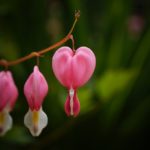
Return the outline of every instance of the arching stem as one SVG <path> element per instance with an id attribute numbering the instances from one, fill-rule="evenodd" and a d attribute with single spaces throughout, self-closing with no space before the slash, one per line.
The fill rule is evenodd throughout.
<path id="1" fill-rule="evenodd" d="M 6 68 L 10 66 L 14 66 L 15 65 L 23 62 L 34 57 L 37 57 L 37 53 L 39 56 L 52 50 L 55 48 L 56 48 L 60 46 L 64 43 L 69 40 L 72 33 L 77 22 L 79 17 L 80 17 L 80 11 L 76 11 L 75 14 L 75 19 L 71 28 L 67 35 L 61 40 L 58 42 L 50 46 L 49 47 L 36 52 L 33 52 L 25 56 L 13 61 L 0 60 L 0 66 L 4 66 Z"/>

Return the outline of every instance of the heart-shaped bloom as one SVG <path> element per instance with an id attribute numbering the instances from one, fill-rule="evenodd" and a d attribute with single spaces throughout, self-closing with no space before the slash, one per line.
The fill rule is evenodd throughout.
<path id="1" fill-rule="evenodd" d="M 60 47 L 55 53 L 52 60 L 52 66 L 54 74 L 61 84 L 67 88 L 69 92 L 65 105 L 65 111 L 69 117 L 69 115 L 77 116 L 80 110 L 80 105 L 76 92 L 77 88 L 81 87 L 82 86 L 89 80 L 93 73 L 95 69 L 96 63 L 96 59 L 94 53 L 89 48 L 85 47 L 81 47 L 74 51 L 71 48 L 67 47 Z"/>
<path id="2" fill-rule="evenodd" d="M 27 127 L 30 131 L 33 136 L 37 136 L 42 132 L 43 128 L 45 128 L 48 122 L 48 119 L 46 115 L 43 111 L 42 109 L 42 105 L 43 101 L 46 96 L 48 92 L 48 86 L 47 82 L 45 78 L 39 70 L 38 66 L 35 66 L 34 69 L 33 73 L 31 73 L 31 74 L 27 80 L 24 86 L 24 93 L 26 97 L 29 107 L 29 109 L 26 115 L 25 114 L 24 122 Z"/>
<path id="3" fill-rule="evenodd" d="M 0 135 L 4 135 L 8 130 L 12 128 L 12 118 L 9 114 L 9 113 L 13 108 L 18 96 L 18 90 L 14 82 L 12 75 L 10 71 L 1 71 L 0 74 Z"/>

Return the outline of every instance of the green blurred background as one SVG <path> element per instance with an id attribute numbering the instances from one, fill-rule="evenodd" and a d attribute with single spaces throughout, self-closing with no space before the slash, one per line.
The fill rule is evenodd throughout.
<path id="1" fill-rule="evenodd" d="M 150 88 L 150 1 L 144 0 L 51 0 L 0 0 L 0 59 L 13 60 L 28 54 L 33 51 L 36 51 L 45 48 L 58 41 L 66 35 L 72 24 L 74 17 L 74 11 L 78 8 L 81 12 L 81 16 L 76 26 L 73 34 L 75 39 L 75 44 L 76 48 L 80 46 L 87 46 L 91 48 L 95 54 L 97 59 L 97 64 L 95 72 L 90 81 L 83 87 L 78 90 L 78 95 L 81 105 L 81 111 L 78 117 L 74 118 L 68 118 L 64 112 L 64 104 L 67 94 L 67 90 L 59 84 L 53 74 L 51 66 L 51 62 L 54 50 L 44 55 L 40 60 L 40 69 L 48 81 L 49 87 L 49 93 L 44 102 L 43 107 L 48 116 L 49 120 L 48 126 L 44 129 L 41 135 L 37 138 L 32 137 L 28 130 L 23 123 L 24 116 L 28 109 L 27 103 L 23 94 L 23 87 L 27 78 L 32 71 L 36 62 L 35 58 L 9 68 L 13 73 L 14 78 L 19 89 L 19 98 L 12 113 L 14 124 L 12 129 L 4 136 L 0 138 L 0 149 L 25 149 L 38 150 L 42 149 L 59 150 L 75 150 L 79 149 L 104 150 L 110 149 L 115 150 L 139 149 L 144 150 L 150 141 Z M 71 40 L 63 45 L 71 46 Z M 0 70 L 4 69 L 0 66 Z"/>

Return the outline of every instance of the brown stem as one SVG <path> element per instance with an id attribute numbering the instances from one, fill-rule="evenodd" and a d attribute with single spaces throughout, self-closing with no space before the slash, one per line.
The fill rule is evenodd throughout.
<path id="1" fill-rule="evenodd" d="M 69 32 L 68 33 L 63 39 L 56 43 L 52 45 L 47 48 L 41 50 L 37 52 L 33 52 L 25 56 L 13 61 L 0 60 L 0 66 L 8 67 L 9 66 L 13 66 L 20 63 L 25 61 L 34 57 L 39 57 L 39 56 L 52 50 L 55 48 L 59 47 L 60 46 L 64 43 L 69 40 L 72 33 L 77 22 L 79 17 L 80 17 L 80 11 L 76 11 L 75 14 L 75 19 L 73 24 Z"/>
<path id="2" fill-rule="evenodd" d="M 73 35 L 70 35 L 70 38 L 72 42 L 72 48 L 75 53 L 75 44 Z"/>

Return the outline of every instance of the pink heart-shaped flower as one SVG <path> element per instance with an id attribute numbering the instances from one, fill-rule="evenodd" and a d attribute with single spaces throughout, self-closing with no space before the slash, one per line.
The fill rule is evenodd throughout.
<path id="1" fill-rule="evenodd" d="M 65 111 L 68 116 L 72 115 L 73 116 L 77 116 L 80 110 L 80 104 L 77 96 L 76 91 L 77 88 L 82 86 L 83 85 L 89 80 L 93 73 L 96 65 L 96 59 L 94 54 L 89 48 L 85 47 L 81 47 L 74 51 L 71 48 L 67 47 L 60 47 L 55 53 L 52 60 L 52 65 L 53 71 L 56 77 L 62 85 L 68 88 L 68 95 L 65 104 Z"/>
<path id="2" fill-rule="evenodd" d="M 82 47 L 78 48 L 74 53 L 71 48 L 67 47 L 60 47 L 55 53 L 52 60 L 52 65 L 53 71 L 56 77 L 60 82 L 62 85 L 70 89 L 71 88 L 77 89 L 75 88 L 80 87 L 83 85 L 89 80 L 93 73 L 96 65 L 96 59 L 94 54 L 89 48 L 85 47 Z"/>

